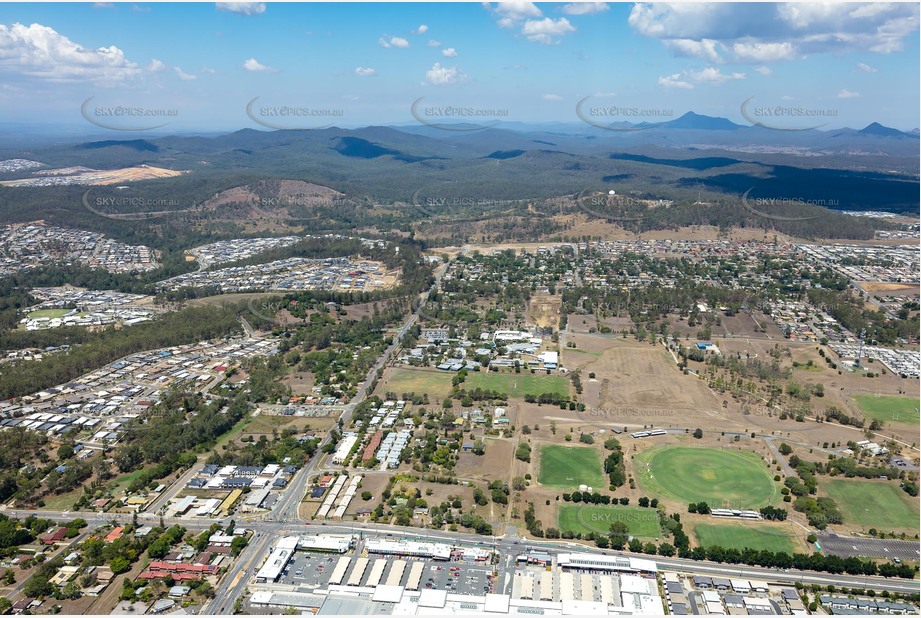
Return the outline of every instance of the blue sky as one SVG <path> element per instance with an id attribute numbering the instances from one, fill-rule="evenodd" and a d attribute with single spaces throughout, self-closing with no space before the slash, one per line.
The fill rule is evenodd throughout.
<path id="1" fill-rule="evenodd" d="M 905 130 L 919 126 L 919 9 L 917 4 L 628 4 L 482 3 L 326 4 L 241 3 L 236 5 L 147 3 L 0 4 L 0 121 L 90 126 L 80 113 L 102 107 L 131 106 L 149 114 L 170 113 L 166 131 L 261 128 L 245 110 L 258 97 L 249 112 L 275 106 L 319 110 L 317 117 L 274 117 L 273 122 L 295 126 L 397 124 L 416 122 L 410 108 L 421 97 L 423 107 L 457 106 L 500 116 L 502 120 L 530 122 L 580 122 L 575 104 L 638 109 L 630 119 L 614 113 L 610 120 L 659 121 L 691 111 L 747 123 L 739 108 L 751 96 L 754 105 L 821 110 L 826 128 L 861 127 L 874 121 Z M 150 118 L 109 117 L 112 125 L 151 126 Z M 810 122 L 784 112 L 778 123 Z"/>

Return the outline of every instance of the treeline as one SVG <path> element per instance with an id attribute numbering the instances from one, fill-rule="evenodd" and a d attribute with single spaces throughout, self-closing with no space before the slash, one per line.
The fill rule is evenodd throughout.
<path id="1" fill-rule="evenodd" d="M 66 382 L 124 356 L 142 351 L 185 344 L 228 336 L 243 331 L 238 319 L 240 308 L 233 309 L 226 307 L 189 308 L 162 315 L 149 322 L 119 329 L 111 328 L 95 333 L 80 345 L 73 348 L 65 355 L 52 355 L 40 361 L 30 361 L 17 365 L 15 370 L 0 372 L 0 398 L 5 399 L 22 396 Z"/>

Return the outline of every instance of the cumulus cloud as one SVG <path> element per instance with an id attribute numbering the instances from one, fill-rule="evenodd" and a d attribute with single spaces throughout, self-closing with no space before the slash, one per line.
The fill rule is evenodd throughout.
<path id="1" fill-rule="evenodd" d="M 87 81 L 102 83 L 117 83 L 140 75 L 144 70 L 135 63 L 128 60 L 122 50 L 115 46 L 87 49 L 51 28 L 37 23 L 26 26 L 15 22 L 11 27 L 0 23 L 0 74 L 11 73 L 52 82 Z M 152 62 L 150 67 L 160 66 Z"/>
<path id="2" fill-rule="evenodd" d="M 695 84 L 714 85 L 719 85 L 729 81 L 746 79 L 745 74 L 740 72 L 724 73 L 717 68 L 713 67 L 707 67 L 700 70 L 690 70 L 664 76 L 658 79 L 659 85 L 665 88 L 694 89 Z"/>
<path id="3" fill-rule="evenodd" d="M 441 52 L 443 56 L 448 57 L 457 57 L 457 52 L 455 48 L 445 48 Z"/>
<path id="4" fill-rule="evenodd" d="M 157 59 L 152 59 L 147 68 L 148 71 L 155 73 L 163 71 L 167 66 L 161 61 Z"/>
<path id="5" fill-rule="evenodd" d="M 864 72 L 870 73 L 874 73 L 878 72 L 878 69 L 869 65 L 865 63 L 858 63 L 857 68 Z"/>
<path id="6" fill-rule="evenodd" d="M 436 62 L 431 69 L 426 72 L 425 77 L 425 83 L 433 85 L 449 85 L 459 83 L 466 79 L 466 75 L 456 67 L 448 67 Z"/>
<path id="7" fill-rule="evenodd" d="M 721 84 L 728 81 L 745 79 L 745 74 L 739 72 L 727 73 L 723 73 L 718 69 L 714 67 L 708 67 L 698 71 L 688 71 L 687 74 L 693 82 L 709 84 Z"/>
<path id="8" fill-rule="evenodd" d="M 266 9 L 266 4 L 263 2 L 217 2 L 216 5 L 219 10 L 237 13 L 244 15 L 254 15 L 264 13 Z"/>
<path id="9" fill-rule="evenodd" d="M 174 70 L 180 80 L 187 81 L 191 81 L 197 79 L 197 76 L 190 74 L 185 73 L 180 67 L 176 66 Z"/>
<path id="10" fill-rule="evenodd" d="M 248 71 L 255 72 L 277 72 L 277 69 L 260 63 L 254 58 L 249 58 L 243 63 L 242 67 Z"/>
<path id="11" fill-rule="evenodd" d="M 429 47 L 438 47 L 442 45 L 440 41 L 432 39 L 434 40 L 428 40 L 427 45 Z"/>
<path id="12" fill-rule="evenodd" d="M 861 95 L 857 92 L 850 91 L 845 88 L 845 89 L 840 90 L 836 97 L 840 99 L 844 99 L 855 98 Z"/>
<path id="13" fill-rule="evenodd" d="M 511 28 L 515 27 L 525 19 L 541 17 L 542 13 L 533 2 L 501 2 L 499 3 L 486 3 L 486 7 L 497 16 L 497 22 L 500 27 L 507 28 Z"/>
<path id="14" fill-rule="evenodd" d="M 362 77 L 366 77 L 376 75 L 376 69 L 369 67 L 362 67 L 360 66 L 355 68 L 354 72 L 356 76 Z"/>
<path id="15" fill-rule="evenodd" d="M 772 70 L 769 67 L 765 66 L 755 67 L 755 71 L 764 76 L 769 76 L 772 74 Z"/>
<path id="16" fill-rule="evenodd" d="M 409 48 L 410 45 L 407 39 L 401 37 L 391 36 L 385 36 L 379 38 L 378 44 L 385 48 L 389 48 L 393 47 L 400 48 Z"/>
<path id="17" fill-rule="evenodd" d="M 905 39 L 918 31 L 920 9 L 918 3 L 877 3 L 869 4 L 847 3 L 637 3 L 631 10 L 627 23 L 639 34 L 660 40 L 677 54 L 688 55 L 689 45 L 675 41 L 688 40 L 702 43 L 706 40 L 716 41 L 719 49 L 727 50 L 725 61 L 757 64 L 790 60 L 807 55 L 823 53 L 840 53 L 862 50 L 879 53 L 889 53 L 902 50 Z"/>
<path id="18" fill-rule="evenodd" d="M 414 33 L 412 34 L 420 35 L 425 34 L 428 30 L 429 29 L 427 25 L 423 24 L 422 24 L 412 31 Z"/>
<path id="19" fill-rule="evenodd" d="M 658 81 L 659 85 L 665 88 L 692 89 L 694 85 L 682 79 L 680 73 L 676 73 L 667 76 L 659 77 Z"/>
<path id="20" fill-rule="evenodd" d="M 551 18 L 545 18 L 540 20 L 527 20 L 522 27 L 521 33 L 526 36 L 528 40 L 545 44 L 554 44 L 559 43 L 561 37 L 576 30 L 566 18 L 560 18 L 555 20 Z"/>
<path id="21" fill-rule="evenodd" d="M 671 39 L 665 41 L 666 46 L 678 55 L 683 56 L 701 58 L 712 62 L 716 62 L 720 60 L 720 56 L 717 50 L 717 41 L 710 39 L 703 39 L 699 41 L 685 38 L 686 39 Z"/>
<path id="22" fill-rule="evenodd" d="M 543 100 L 552 101 L 559 101 L 563 99 L 563 97 L 557 94 L 551 94 L 543 94 L 542 97 Z"/>
<path id="23" fill-rule="evenodd" d="M 584 2 L 582 3 L 572 3 L 564 5 L 561 9 L 563 13 L 570 15 L 580 15 L 597 14 L 609 10 L 608 4 L 603 2 Z"/>

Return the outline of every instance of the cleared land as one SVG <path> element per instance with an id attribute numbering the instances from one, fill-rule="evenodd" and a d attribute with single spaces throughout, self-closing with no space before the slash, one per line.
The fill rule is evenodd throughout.
<path id="1" fill-rule="evenodd" d="M 528 394 L 536 396 L 545 393 L 555 393 L 565 396 L 569 396 L 569 381 L 562 376 L 541 374 L 518 373 L 470 372 L 462 386 L 468 390 L 478 388 L 494 390 L 502 392 L 513 398 L 522 398 Z"/>
<path id="2" fill-rule="evenodd" d="M 863 413 L 874 419 L 886 422 L 897 422 L 917 425 L 921 416 L 919 416 L 919 400 L 910 397 L 888 396 L 879 396 L 867 394 L 858 394 L 853 397 Z"/>
<path id="3" fill-rule="evenodd" d="M 415 393 L 419 395 L 427 393 L 431 399 L 441 399 L 448 396 L 451 391 L 451 379 L 454 374 L 442 371 L 411 368 L 398 368 L 392 370 L 381 383 L 377 390 L 381 394 L 391 391 L 400 396 L 404 393 Z"/>
<path id="4" fill-rule="evenodd" d="M 794 550 L 794 544 L 788 533 L 781 530 L 774 526 L 763 524 L 751 524 L 730 523 L 726 524 L 698 524 L 693 528 L 700 546 L 707 547 L 717 545 L 726 548 L 767 550 L 775 552 L 782 551 L 792 554 Z"/>
<path id="5" fill-rule="evenodd" d="M 666 495 L 685 503 L 705 501 L 712 507 L 757 508 L 771 503 L 779 496 L 779 491 L 763 462 L 753 453 L 702 447 L 661 447 L 651 449 L 635 456 L 634 472 L 642 488 L 650 495 Z"/>
<path id="6" fill-rule="evenodd" d="M 586 484 L 597 490 L 607 486 L 602 470 L 601 460 L 598 451 L 592 448 L 584 447 L 573 447 L 550 445 L 540 446 L 540 471 L 538 480 L 542 485 L 551 486 L 576 488 L 581 484 Z"/>
<path id="7" fill-rule="evenodd" d="M 845 523 L 856 524 L 865 528 L 873 527 L 886 531 L 905 528 L 917 530 L 919 515 L 918 498 L 912 498 L 892 482 L 868 480 L 848 480 L 837 479 L 820 482 L 820 487 L 835 500 L 845 517 Z"/>
<path id="8" fill-rule="evenodd" d="M 558 519 L 560 531 L 608 534 L 612 524 L 619 521 L 626 524 L 630 535 L 646 539 L 654 539 L 660 536 L 659 517 L 657 509 L 628 506 L 616 506 L 573 504 L 565 504 L 560 506 Z"/>

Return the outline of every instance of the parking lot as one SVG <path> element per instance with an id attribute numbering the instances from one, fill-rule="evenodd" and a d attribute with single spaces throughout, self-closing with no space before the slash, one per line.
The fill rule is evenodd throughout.
<path id="1" fill-rule="evenodd" d="M 876 539 L 839 536 L 830 534 L 818 536 L 819 542 L 825 554 L 838 556 L 845 558 L 854 556 L 884 558 L 917 561 L 920 554 L 918 541 L 906 541 L 890 539 Z"/>

